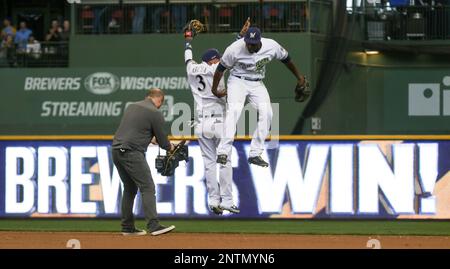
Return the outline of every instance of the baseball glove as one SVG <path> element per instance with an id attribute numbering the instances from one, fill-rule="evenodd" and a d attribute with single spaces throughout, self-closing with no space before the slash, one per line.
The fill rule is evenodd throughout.
<path id="1" fill-rule="evenodd" d="M 183 141 L 176 145 L 174 150 L 166 155 L 158 155 L 155 161 L 155 166 L 157 170 L 161 175 L 166 176 L 171 176 L 174 174 L 175 170 L 179 165 L 179 162 L 183 160 L 187 162 L 189 159 L 188 152 L 188 148 L 185 144 L 187 140 L 183 140 Z"/>
<path id="2" fill-rule="evenodd" d="M 304 82 L 302 85 L 297 84 L 295 88 L 295 101 L 299 102 L 303 102 L 307 100 L 308 99 L 312 92 L 310 88 L 308 80 L 305 77 Z"/>
<path id="3" fill-rule="evenodd" d="M 199 21 L 200 20 L 193 19 L 185 25 L 184 30 L 183 28 L 185 39 L 186 37 L 190 38 L 194 38 L 198 33 L 203 32 L 207 29 L 206 28 L 204 24 Z"/>

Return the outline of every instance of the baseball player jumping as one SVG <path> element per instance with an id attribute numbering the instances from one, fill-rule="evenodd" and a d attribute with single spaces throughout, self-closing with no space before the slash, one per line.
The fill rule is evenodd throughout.
<path id="1" fill-rule="evenodd" d="M 214 75 L 211 92 L 216 96 L 220 98 L 226 95 L 228 103 L 225 122 L 225 135 L 221 140 L 218 149 L 217 163 L 224 164 L 228 163 L 236 129 L 236 125 L 247 97 L 249 102 L 258 112 L 258 122 L 257 127 L 253 134 L 248 162 L 263 167 L 268 167 L 269 164 L 260 157 L 264 150 L 264 142 L 269 132 L 272 119 L 272 110 L 270 98 L 267 90 L 263 82 L 265 75 L 265 65 L 274 59 L 281 60 L 294 75 L 296 77 L 298 86 L 304 86 L 306 81 L 305 77 L 301 75 L 289 56 L 288 52 L 279 44 L 275 41 L 271 39 L 261 37 L 261 31 L 255 27 L 250 27 L 246 33 L 244 38 L 236 41 L 227 47 L 218 65 Z M 230 69 L 230 75 L 227 82 L 227 90 L 221 90 L 219 84 L 226 69 Z"/>
<path id="2" fill-rule="evenodd" d="M 202 63 L 196 63 L 193 59 L 192 47 L 191 43 L 192 39 L 192 35 L 185 32 L 185 50 L 184 57 L 186 65 L 187 77 L 194 98 L 197 123 L 195 126 L 195 130 L 201 150 L 204 162 L 206 181 L 209 199 L 209 208 L 216 214 L 222 214 L 224 209 L 235 214 L 241 211 L 233 204 L 232 189 L 232 174 L 233 172 L 230 159 L 226 161 L 219 167 L 219 183 L 217 180 L 217 166 L 216 161 L 217 155 L 216 150 L 223 135 L 223 126 L 226 103 L 225 98 L 217 98 L 212 94 L 211 89 L 214 74 L 220 61 L 221 55 L 217 49 L 209 49 L 202 54 Z M 217 87 L 224 91 L 226 86 L 222 78 L 218 80 Z M 240 35 L 244 35 L 249 26 L 249 18 L 241 31 Z M 226 154 L 231 155 L 232 148 L 228 146 Z"/>

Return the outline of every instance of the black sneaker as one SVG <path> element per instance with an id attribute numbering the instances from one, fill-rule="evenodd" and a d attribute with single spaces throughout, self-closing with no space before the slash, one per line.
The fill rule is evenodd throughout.
<path id="1" fill-rule="evenodd" d="M 227 155 L 223 154 L 221 154 L 217 156 L 217 163 L 224 165 L 226 165 L 227 161 Z"/>
<path id="2" fill-rule="evenodd" d="M 147 234 L 148 233 L 144 230 L 141 230 L 134 228 L 130 229 L 122 229 L 122 235 L 127 236 L 142 236 Z"/>
<path id="3" fill-rule="evenodd" d="M 218 215 L 222 215 L 223 214 L 223 210 L 219 207 L 221 206 L 214 206 L 210 205 L 209 207 L 212 212 Z"/>
<path id="4" fill-rule="evenodd" d="M 256 157 L 252 157 L 248 158 L 248 163 L 256 165 L 263 167 L 267 167 L 270 165 L 259 156 Z"/>
<path id="5" fill-rule="evenodd" d="M 155 236 L 170 232 L 171 231 L 176 228 L 174 227 L 176 226 L 172 225 L 168 227 L 166 227 L 161 225 L 157 225 L 159 226 L 155 228 L 151 230 L 150 229 L 150 234 L 154 236 Z"/>
<path id="6" fill-rule="evenodd" d="M 240 209 L 237 206 L 233 205 L 229 207 L 220 205 L 219 207 L 220 209 L 229 211 L 229 212 L 237 214 L 240 213 Z"/>

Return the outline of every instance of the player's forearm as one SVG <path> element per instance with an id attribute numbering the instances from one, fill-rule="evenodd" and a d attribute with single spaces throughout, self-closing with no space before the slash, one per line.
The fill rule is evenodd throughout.
<path id="1" fill-rule="evenodd" d="M 299 71 L 292 61 L 289 61 L 285 63 L 286 66 L 297 79 L 297 80 L 302 82 L 302 84 L 304 80 L 304 76 L 302 74 L 301 76 Z"/>
<path id="2" fill-rule="evenodd" d="M 167 150 L 171 150 L 172 146 L 168 137 L 163 128 L 165 122 L 163 117 L 161 113 L 153 119 L 152 125 L 153 133 L 156 138 L 157 143 L 158 143 L 161 148 Z"/>
<path id="3" fill-rule="evenodd" d="M 223 76 L 223 71 L 217 70 L 216 70 L 214 74 L 212 86 L 211 90 L 214 95 L 217 96 L 218 94 L 217 90 L 219 83 Z"/>
<path id="4" fill-rule="evenodd" d="M 184 59 L 186 64 L 193 59 L 192 47 L 190 43 L 188 42 L 185 43 L 185 48 Z"/>

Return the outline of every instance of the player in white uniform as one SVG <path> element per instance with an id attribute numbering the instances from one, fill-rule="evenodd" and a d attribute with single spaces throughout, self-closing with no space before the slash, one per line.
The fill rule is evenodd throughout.
<path id="1" fill-rule="evenodd" d="M 266 167 L 269 164 L 261 158 L 264 148 L 264 142 L 269 132 L 272 119 L 272 110 L 270 98 L 267 89 L 262 81 L 265 76 L 265 65 L 274 59 L 281 60 L 297 79 L 298 85 L 304 85 L 305 81 L 305 77 L 299 73 L 296 67 L 292 62 L 286 50 L 274 40 L 267 38 L 262 38 L 260 30 L 255 27 L 250 27 L 246 33 L 244 38 L 236 41 L 226 48 L 215 73 L 212 88 L 213 94 L 220 98 L 226 95 L 228 103 L 225 124 L 225 136 L 221 140 L 218 150 L 217 162 L 223 164 L 228 163 L 236 129 L 236 124 L 239 118 L 246 99 L 258 110 L 258 124 L 252 138 L 248 163 Z M 223 73 L 226 69 L 230 69 L 230 75 L 227 82 L 227 90 L 223 91 L 219 86 L 219 82 L 223 78 Z"/>
<path id="2" fill-rule="evenodd" d="M 212 211 L 217 214 L 222 214 L 223 210 L 227 210 L 233 213 L 238 213 L 241 211 L 233 204 L 232 189 L 232 169 L 230 159 L 219 167 L 219 183 L 217 180 L 217 164 L 216 162 L 217 154 L 216 150 L 223 135 L 223 125 L 226 108 L 226 102 L 225 98 L 218 98 L 212 94 L 211 89 L 214 74 L 220 61 L 221 55 L 217 49 L 208 49 L 202 56 L 202 63 L 197 63 L 193 60 L 192 47 L 190 42 L 192 38 L 186 38 L 186 43 L 184 56 L 186 65 L 187 77 L 194 98 L 197 123 L 195 126 L 195 130 L 201 150 L 204 162 L 206 181 L 209 199 L 209 206 Z M 225 84 L 222 78 L 217 86 L 222 90 L 225 90 Z M 245 34 L 244 29 L 249 28 L 245 25 L 240 34 Z M 231 155 L 231 146 L 226 154 Z"/>

